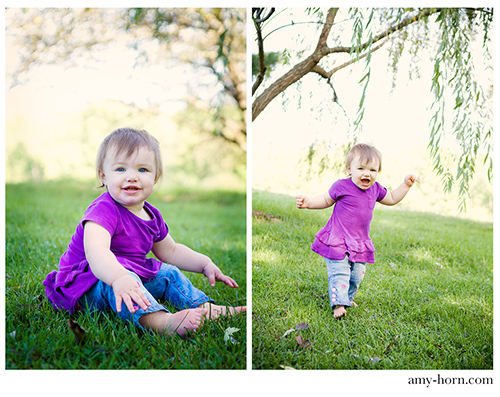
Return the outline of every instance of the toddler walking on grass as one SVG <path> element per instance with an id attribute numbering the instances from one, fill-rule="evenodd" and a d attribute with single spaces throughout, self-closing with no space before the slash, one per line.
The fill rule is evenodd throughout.
<path id="1" fill-rule="evenodd" d="M 367 263 L 374 263 L 374 246 L 369 236 L 369 231 L 374 209 L 376 202 L 386 205 L 394 205 L 400 202 L 406 195 L 417 179 L 413 174 L 407 175 L 401 185 L 390 193 L 376 181 L 377 175 L 381 171 L 382 157 L 379 151 L 375 147 L 365 144 L 357 144 L 351 148 L 346 159 L 346 167 L 349 174 L 349 178 L 337 180 L 325 194 L 312 197 L 297 195 L 297 208 L 302 209 L 322 209 L 330 207 L 335 204 L 331 217 L 327 223 L 316 235 L 311 249 L 325 258 L 328 276 L 329 296 L 334 318 L 340 318 L 346 314 L 346 308 L 354 304 L 353 299 L 364 276 Z"/>
<path id="2" fill-rule="evenodd" d="M 208 257 L 174 241 L 159 211 L 146 201 L 153 191 L 154 186 L 162 174 L 162 160 L 158 141 L 146 132 L 127 128 L 114 130 L 103 142 L 98 151 L 96 166 L 97 174 L 107 191 L 91 203 L 77 227 L 66 252 L 61 257 L 58 269 L 48 274 L 44 282 L 46 294 L 56 309 L 64 309 L 72 313 L 76 310 L 115 310 L 121 318 L 134 322 L 140 328 L 170 335 L 176 333 L 183 337 L 199 328 L 205 320 L 246 312 L 246 306 L 230 307 L 217 305 L 203 292 L 195 287 L 180 270 L 205 274 L 212 286 L 219 281 L 232 288 L 238 288 L 237 283 L 230 277 L 225 275 Z M 159 298 L 168 301 L 179 311 L 171 313 L 159 302 Z M 156 258 L 145 257 L 152 251 Z"/>

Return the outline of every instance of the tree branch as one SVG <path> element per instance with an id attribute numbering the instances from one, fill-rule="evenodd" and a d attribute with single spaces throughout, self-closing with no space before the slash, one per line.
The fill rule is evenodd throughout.
<path id="1" fill-rule="evenodd" d="M 323 57 L 333 53 L 351 53 L 354 47 L 342 47 L 342 46 L 331 48 L 326 45 L 326 41 L 331 30 L 338 8 L 331 8 L 328 12 L 327 17 L 320 35 L 318 41 L 316 48 L 312 54 L 303 61 L 294 66 L 290 71 L 286 73 L 255 99 L 252 108 L 252 120 L 253 122 L 274 98 L 300 79 L 309 72 L 315 72 L 328 79 L 327 75 L 331 76 L 335 72 L 348 66 L 357 60 L 352 60 L 337 67 L 328 72 L 319 67 L 318 64 Z M 373 44 L 415 22 L 441 10 L 437 8 L 432 9 L 428 8 L 421 11 L 415 15 L 407 18 L 374 37 L 371 42 Z M 370 43 L 368 40 L 360 46 L 359 50 L 361 51 L 366 49 Z M 385 42 L 385 41 L 370 51 L 372 52 L 379 49 Z M 361 56 L 366 57 L 370 52 L 367 52 Z"/>
<path id="2" fill-rule="evenodd" d="M 369 53 L 372 53 L 376 51 L 382 47 L 388 40 L 386 39 L 370 50 L 372 51 L 368 51 L 363 54 L 357 59 L 351 59 L 350 61 L 346 62 L 345 63 L 334 68 L 328 72 L 326 72 L 327 76 L 326 78 L 330 78 L 333 74 L 342 69 L 352 64 L 358 60 L 365 58 Z"/>
<path id="3" fill-rule="evenodd" d="M 268 14 L 261 19 L 261 15 L 264 9 L 261 8 L 257 9 L 253 9 L 253 16 L 254 24 L 256 29 L 258 46 L 259 50 L 259 73 L 252 87 L 252 96 L 264 80 L 265 73 L 267 68 L 265 64 L 264 42 L 262 36 L 261 24 L 269 19 L 274 12 L 276 8 L 271 8 Z"/>
<path id="4" fill-rule="evenodd" d="M 327 17 L 325 22 L 317 44 L 316 51 L 322 51 L 323 47 L 326 46 L 326 42 L 332 28 L 336 15 L 338 11 L 338 8 L 331 8 L 328 12 Z"/>
<path id="5" fill-rule="evenodd" d="M 402 21 L 398 24 L 391 27 L 390 28 L 374 37 L 373 36 L 372 44 L 375 43 L 397 31 L 401 30 L 407 26 L 421 19 L 429 16 L 441 10 L 439 7 L 434 9 L 426 9 L 413 16 L 409 17 Z M 343 52 L 347 53 L 351 53 L 354 47 L 335 47 L 326 49 L 327 54 Z M 369 44 L 368 41 L 360 46 L 359 51 L 361 51 L 367 48 Z"/>
<path id="6" fill-rule="evenodd" d="M 308 73 L 316 66 L 323 56 L 322 52 L 326 44 L 326 40 L 330 32 L 338 9 L 336 7 L 329 10 L 325 24 L 318 40 L 318 45 L 313 53 L 303 61 L 293 67 L 290 71 L 286 73 L 268 88 L 258 97 L 257 97 L 252 106 L 252 122 L 258 116 L 273 99 L 291 85 L 300 79 Z"/>

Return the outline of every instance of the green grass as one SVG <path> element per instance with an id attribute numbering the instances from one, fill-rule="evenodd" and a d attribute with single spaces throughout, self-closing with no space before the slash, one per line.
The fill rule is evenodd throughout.
<path id="1" fill-rule="evenodd" d="M 93 183 L 60 182 L 54 183 L 6 185 L 6 277 L 5 281 L 6 347 L 6 369 L 150 369 L 246 369 L 246 316 L 207 322 L 191 339 L 183 340 L 177 336 L 168 338 L 144 332 L 121 320 L 113 313 L 92 315 L 80 313 L 71 316 L 64 311 L 56 311 L 45 297 L 42 282 L 50 271 L 56 269 L 60 258 L 86 208 L 101 191 L 93 190 Z M 206 278 L 199 274 L 185 273 L 195 285 L 214 298 L 217 304 L 246 305 L 246 251 L 245 194 L 219 191 L 200 192 L 184 191 L 164 192 L 160 190 L 151 197 L 150 202 L 160 209 L 175 240 L 206 254 L 227 274 L 239 283 L 240 289 L 232 289 L 221 284 L 211 287 Z M 85 344 L 77 345 L 67 323 L 70 317 L 86 330 Z M 224 343 L 225 330 L 230 327 L 240 328 L 233 336 L 239 343 Z"/>
<path id="2" fill-rule="evenodd" d="M 389 208 L 376 207 L 370 233 L 376 248 L 375 264 L 369 264 L 355 301 L 360 306 L 348 309 L 347 316 L 339 320 L 333 319 L 327 296 L 327 278 L 324 260 L 310 250 L 314 235 L 324 225 L 331 214 L 331 209 L 318 211 L 296 210 L 295 198 L 256 191 L 253 195 L 253 207 L 278 219 L 253 217 L 252 334 L 252 360 L 254 369 L 276 369 L 286 367 L 301 369 L 493 369 L 493 228 L 491 223 L 481 223 L 423 213 L 399 211 L 397 207 Z M 291 332 L 284 337 L 286 331 L 295 327 L 299 323 L 308 323 L 308 329 Z M 310 344 L 298 344 L 297 334 Z"/>

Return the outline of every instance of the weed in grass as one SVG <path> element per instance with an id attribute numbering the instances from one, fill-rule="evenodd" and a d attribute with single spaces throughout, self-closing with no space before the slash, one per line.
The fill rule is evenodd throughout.
<path id="1" fill-rule="evenodd" d="M 252 238 L 253 254 L 253 351 L 252 360 L 254 369 L 277 369 L 287 367 L 299 369 L 491 369 L 493 365 L 493 285 L 492 224 L 475 222 L 430 214 L 400 211 L 396 209 L 375 210 L 370 233 L 376 248 L 376 263 L 368 265 L 365 278 L 355 299 L 358 307 L 349 308 L 346 318 L 334 321 L 328 301 L 326 268 L 323 259 L 310 250 L 314 235 L 326 222 L 330 215 L 329 211 L 299 211 L 295 209 L 295 198 L 255 190 L 253 194 L 253 208 L 274 218 L 254 217 Z M 305 346 L 296 340 L 296 332 L 283 336 L 287 331 L 303 321 L 310 326 L 299 334 L 311 344 Z"/>
<path id="2" fill-rule="evenodd" d="M 45 297 L 42 283 L 48 273 L 55 269 L 85 209 L 100 192 L 93 189 L 93 183 L 53 182 L 6 185 L 6 262 L 5 299 L 6 369 L 244 369 L 246 365 L 246 315 L 207 321 L 199 331 L 186 340 L 175 337 L 166 338 L 159 335 L 146 333 L 123 321 L 112 313 L 78 313 L 74 315 L 55 310 Z M 207 196 L 184 191 L 180 201 L 175 191 L 168 198 L 155 193 L 150 200 L 162 213 L 175 240 L 183 243 L 210 256 L 226 273 L 240 284 L 237 290 L 218 284 L 213 288 L 202 275 L 187 273 L 194 285 L 203 290 L 219 304 L 236 306 L 246 304 L 246 277 L 245 194 L 234 192 L 207 192 Z M 85 342 L 78 345 L 66 321 L 70 318 L 86 330 Z M 224 343 L 225 330 L 230 327 L 241 329 L 233 336 L 238 343 Z M 222 202 L 216 197 L 226 197 Z"/>

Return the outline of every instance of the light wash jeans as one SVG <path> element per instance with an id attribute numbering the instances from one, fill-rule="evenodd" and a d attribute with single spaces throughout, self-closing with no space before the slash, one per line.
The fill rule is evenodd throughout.
<path id="1" fill-rule="evenodd" d="M 359 262 L 350 262 L 347 255 L 343 260 L 332 260 L 325 258 L 328 276 L 330 304 L 332 307 L 341 305 L 342 306 L 350 307 L 359 286 L 364 277 L 367 264 Z"/>
<path id="2" fill-rule="evenodd" d="M 122 319 L 133 322 L 134 324 L 143 329 L 139 322 L 139 318 L 145 314 L 156 312 L 161 310 L 170 312 L 156 300 L 161 299 L 169 302 L 178 310 L 195 308 L 204 303 L 212 300 L 205 293 L 193 286 L 191 282 L 177 267 L 167 264 L 162 264 L 158 275 L 150 281 L 143 283 L 135 273 L 129 271 L 130 275 L 137 280 L 146 296 L 151 303 L 147 310 L 143 310 L 137 304 L 133 304 L 140 309 L 131 314 L 123 301 L 122 303 L 121 312 L 117 313 Z M 102 281 L 98 281 L 95 285 L 80 298 L 79 303 L 83 310 L 116 311 L 116 302 L 113 288 Z"/>

